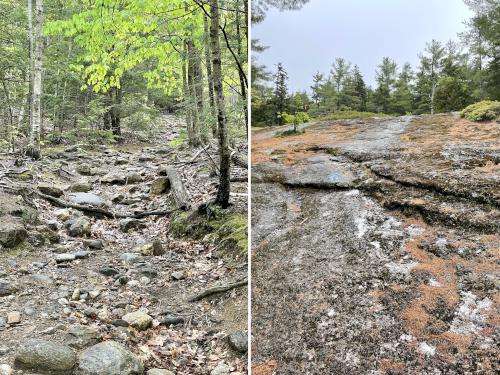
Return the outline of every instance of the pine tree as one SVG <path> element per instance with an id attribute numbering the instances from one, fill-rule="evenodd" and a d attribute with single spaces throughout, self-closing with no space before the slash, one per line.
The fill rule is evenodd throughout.
<path id="1" fill-rule="evenodd" d="M 274 97 L 273 99 L 275 107 L 275 112 L 277 120 L 278 125 L 282 125 L 283 123 L 281 116 L 282 113 L 286 112 L 288 104 L 288 89 L 287 85 L 288 75 L 284 68 L 282 63 L 277 63 L 277 71 L 275 75 L 275 81 Z"/>
<path id="2" fill-rule="evenodd" d="M 334 83 L 337 97 L 336 104 L 336 109 L 339 110 L 341 109 L 341 104 L 345 104 L 345 100 L 344 89 L 346 88 L 349 78 L 351 68 L 351 64 L 343 58 L 336 58 L 333 64 L 332 63 L 331 76 L 332 82 Z"/>
<path id="3" fill-rule="evenodd" d="M 312 94 L 312 99 L 318 109 L 321 99 L 321 87 L 324 81 L 324 75 L 318 72 L 314 74 L 313 79 L 313 85 L 311 86 Z"/>
<path id="4" fill-rule="evenodd" d="M 414 78 L 414 73 L 410 64 L 408 62 L 403 65 L 399 74 L 397 82 L 395 84 L 395 89 L 393 99 L 393 108 L 394 112 L 401 114 L 405 114 L 411 112 L 413 108 L 413 91 L 412 82 Z"/>
<path id="5" fill-rule="evenodd" d="M 362 75 L 357 65 L 355 65 L 353 72 L 353 89 L 355 95 L 358 99 L 358 105 L 357 110 L 362 111 L 366 111 L 367 107 L 367 89 Z"/>
<path id="6" fill-rule="evenodd" d="M 377 88 L 375 94 L 375 102 L 378 108 L 378 111 L 385 113 L 390 113 L 391 109 L 392 96 L 396 80 L 397 68 L 397 64 L 392 60 L 388 57 L 384 57 L 376 72 L 376 76 Z"/>

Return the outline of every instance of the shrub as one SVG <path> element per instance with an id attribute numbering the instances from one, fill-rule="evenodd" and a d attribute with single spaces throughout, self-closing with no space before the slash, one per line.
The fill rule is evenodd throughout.
<path id="1" fill-rule="evenodd" d="M 482 101 L 470 105 L 461 111 L 460 115 L 465 118 L 469 120 L 474 121 L 493 120 L 500 117 L 500 101 Z"/>

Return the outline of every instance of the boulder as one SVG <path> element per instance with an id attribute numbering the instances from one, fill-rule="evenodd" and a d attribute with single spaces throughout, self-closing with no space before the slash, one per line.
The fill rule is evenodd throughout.
<path id="1" fill-rule="evenodd" d="M 229 374 L 230 372 L 230 367 L 224 363 L 219 363 L 210 373 L 210 375 L 222 375 Z"/>
<path id="2" fill-rule="evenodd" d="M 76 362 L 76 356 L 73 350 L 68 346 L 49 341 L 36 339 L 29 339 L 21 343 L 15 357 L 15 366 L 20 369 L 27 370 L 32 370 L 44 374 L 71 374 Z"/>
<path id="3" fill-rule="evenodd" d="M 8 216 L 0 217 L 0 245 L 6 248 L 14 248 L 25 240 L 28 234 L 21 219 L 16 218 Z"/>
<path id="4" fill-rule="evenodd" d="M 114 341 L 106 341 L 93 346 L 87 349 L 81 353 L 75 375 L 142 375 L 144 372 L 144 367 L 141 361 L 132 353 L 127 350 L 121 345 Z"/>

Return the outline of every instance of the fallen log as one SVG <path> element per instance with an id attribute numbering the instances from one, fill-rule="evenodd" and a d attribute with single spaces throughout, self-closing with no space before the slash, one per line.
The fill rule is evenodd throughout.
<path id="1" fill-rule="evenodd" d="M 31 191 L 35 194 L 40 197 L 51 202 L 60 207 L 67 208 L 72 208 L 84 212 L 99 214 L 111 218 L 133 218 L 138 219 L 143 218 L 149 216 L 166 216 L 171 214 L 176 211 L 176 209 L 170 210 L 162 210 L 142 211 L 131 213 L 118 213 L 107 210 L 101 207 L 96 207 L 77 204 L 65 201 L 61 199 L 42 193 L 38 191 Z"/>
<path id="2" fill-rule="evenodd" d="M 248 284 L 248 280 L 246 278 L 239 281 L 237 281 L 233 283 L 221 286 L 219 286 L 207 289 L 200 293 L 188 299 L 189 302 L 195 302 L 212 295 L 215 294 L 219 293 L 226 292 L 235 288 L 243 286 Z"/>
<path id="3" fill-rule="evenodd" d="M 176 205 L 177 208 L 183 210 L 188 210 L 191 206 L 189 202 L 189 196 L 179 175 L 174 167 L 168 166 L 166 169 L 166 173 L 171 185 L 171 187 Z"/>

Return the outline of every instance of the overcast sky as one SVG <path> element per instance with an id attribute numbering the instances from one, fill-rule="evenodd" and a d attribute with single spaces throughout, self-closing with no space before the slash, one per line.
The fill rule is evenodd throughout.
<path id="1" fill-rule="evenodd" d="M 375 69 L 385 55 L 395 60 L 400 67 L 407 60 L 415 68 L 418 64 L 418 54 L 424 50 L 425 44 L 433 38 L 445 42 L 451 39 L 457 39 L 457 33 L 465 29 L 463 22 L 473 15 L 461 0 L 312 0 L 300 10 L 280 12 L 274 9 L 269 11 L 264 22 L 253 26 L 252 39 L 260 39 L 261 44 L 270 48 L 257 56 L 257 61 L 275 71 L 275 64 L 282 62 L 289 75 L 289 86 L 291 91 L 309 89 L 313 74 L 317 71 L 328 73 L 335 57 L 343 57 L 360 67 L 367 83 L 374 86 Z"/>

